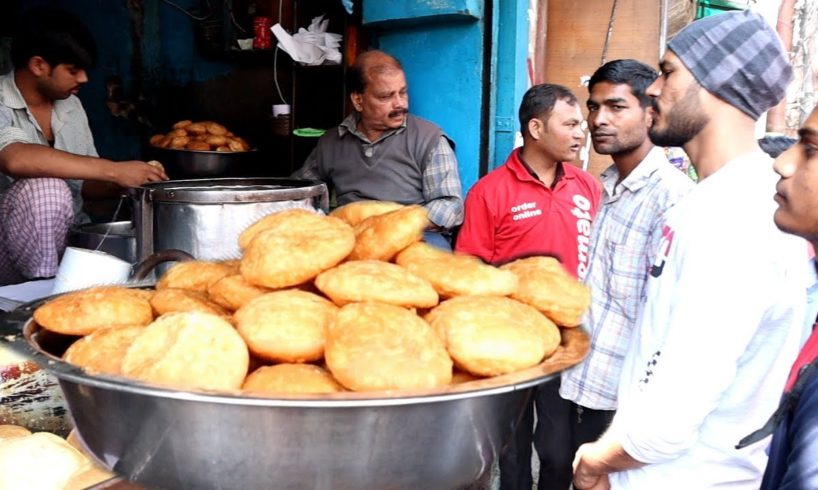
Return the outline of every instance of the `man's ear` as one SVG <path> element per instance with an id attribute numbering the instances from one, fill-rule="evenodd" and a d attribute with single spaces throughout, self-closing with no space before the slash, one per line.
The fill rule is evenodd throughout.
<path id="1" fill-rule="evenodd" d="M 32 56 L 29 60 L 27 65 L 29 70 L 36 76 L 41 76 L 48 75 L 51 69 L 50 65 L 45 59 L 40 56 Z"/>
<path id="2" fill-rule="evenodd" d="M 356 112 L 362 112 L 362 100 L 363 98 L 362 93 L 352 92 L 350 95 L 350 99 L 353 107 Z"/>
<path id="3" fill-rule="evenodd" d="M 540 119 L 536 118 L 532 118 L 527 122 L 527 127 L 529 135 L 535 140 L 539 140 L 542 136 L 544 129 L 544 124 Z"/>

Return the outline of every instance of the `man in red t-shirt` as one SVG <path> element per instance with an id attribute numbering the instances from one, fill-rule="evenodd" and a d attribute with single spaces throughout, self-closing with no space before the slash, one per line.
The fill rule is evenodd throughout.
<path id="1" fill-rule="evenodd" d="M 576 159 L 585 136 L 581 126 L 583 119 L 575 94 L 563 86 L 542 83 L 531 88 L 525 94 L 518 112 L 524 146 L 513 151 L 504 165 L 485 176 L 472 187 L 465 200 L 465 218 L 456 242 L 456 252 L 475 255 L 492 264 L 499 265 L 525 256 L 544 255 L 556 257 L 573 276 L 583 279 L 587 270 L 591 224 L 601 197 L 601 185 L 592 175 L 567 163 Z M 534 404 L 540 418 L 547 417 L 547 411 L 557 398 L 559 379 L 555 379 L 556 387 L 538 389 L 533 402 L 527 407 L 514 435 L 500 461 L 501 489 L 532 488 L 531 464 Z"/>
<path id="2" fill-rule="evenodd" d="M 552 84 L 541 84 L 530 88 L 524 96 L 519 111 L 524 146 L 513 151 L 504 165 L 496 169 L 478 181 L 469 192 L 465 204 L 465 219 L 457 238 L 456 251 L 475 255 L 492 264 L 502 264 L 518 258 L 534 255 L 546 255 L 556 257 L 572 275 L 582 279 L 587 269 L 589 237 L 592 219 L 596 212 L 601 192 L 600 183 L 587 172 L 564 162 L 575 160 L 584 140 L 584 133 L 581 126 L 583 119 L 576 97 L 567 88 Z"/>

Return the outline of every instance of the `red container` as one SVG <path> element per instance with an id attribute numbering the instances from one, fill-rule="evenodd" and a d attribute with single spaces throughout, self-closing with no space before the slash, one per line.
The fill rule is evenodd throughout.
<path id="1" fill-rule="evenodd" d="M 254 30 L 253 49 L 272 49 L 272 33 L 270 29 L 272 26 L 272 19 L 268 17 L 258 16 L 254 18 L 253 26 Z"/>

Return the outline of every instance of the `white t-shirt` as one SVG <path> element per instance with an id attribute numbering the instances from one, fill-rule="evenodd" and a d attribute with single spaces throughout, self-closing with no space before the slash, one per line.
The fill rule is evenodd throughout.
<path id="1" fill-rule="evenodd" d="M 733 448 L 741 438 L 762 426 L 777 406 L 786 377 L 799 348 L 804 314 L 804 259 L 807 248 L 803 240 L 780 232 L 773 223 L 775 176 L 771 159 L 759 151 L 735 159 L 700 183 L 669 212 L 662 244 L 647 284 L 647 301 L 625 360 L 619 391 L 619 408 L 610 431 L 632 457 L 650 465 L 610 476 L 613 489 L 680 489 L 735 488 L 758 489 L 766 462 L 765 448 L 768 440 L 741 450 Z"/>

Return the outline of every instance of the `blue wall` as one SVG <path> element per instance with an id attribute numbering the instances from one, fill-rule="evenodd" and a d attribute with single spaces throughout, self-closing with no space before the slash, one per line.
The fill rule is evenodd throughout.
<path id="1" fill-rule="evenodd" d="M 462 184 L 465 192 L 479 179 L 481 167 L 491 169 L 502 164 L 513 147 L 515 133 L 519 128 L 516 115 L 519 102 L 528 85 L 526 65 L 528 40 L 527 22 L 528 0 L 498 0 L 493 3 L 492 22 L 487 26 L 484 2 L 475 0 L 439 0 L 432 2 L 421 0 L 363 0 L 364 22 L 373 21 L 368 27 L 374 30 L 377 47 L 397 57 L 404 65 L 409 85 L 411 111 L 438 124 L 455 140 Z M 485 155 L 481 153 L 481 126 L 484 114 L 489 120 Z M 482 111 L 485 72 L 488 72 L 489 107 Z M 488 71 L 484 65 L 484 48 L 489 41 L 491 55 Z"/>
<path id="2" fill-rule="evenodd" d="M 482 56 L 483 22 L 472 21 L 388 29 L 378 33 L 379 48 L 397 57 L 403 65 L 408 79 L 411 112 L 437 123 L 456 143 L 456 152 L 464 190 L 470 187 L 478 178 L 479 169 L 483 65 Z"/>
<path id="3" fill-rule="evenodd" d="M 490 117 L 493 125 L 492 137 L 489 138 L 488 161 L 490 170 L 503 164 L 513 148 L 516 134 L 519 130 L 518 110 L 521 99 L 529 84 L 527 72 L 528 40 L 528 0 L 499 0 L 496 4 L 495 14 L 493 18 L 493 40 L 491 62 L 492 112 Z"/>

